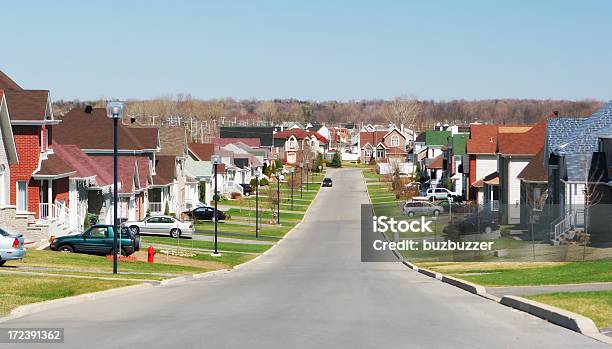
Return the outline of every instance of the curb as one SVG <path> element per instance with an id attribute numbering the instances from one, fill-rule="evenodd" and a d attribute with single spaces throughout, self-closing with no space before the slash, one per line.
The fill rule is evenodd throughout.
<path id="1" fill-rule="evenodd" d="M 427 276 L 437 279 L 441 281 L 443 280 L 443 274 L 438 273 L 424 268 L 418 268 L 418 272 Z"/>
<path id="2" fill-rule="evenodd" d="M 505 296 L 501 299 L 500 304 L 525 312 L 571 330 L 608 344 L 612 344 L 612 338 L 600 333 L 594 322 L 589 318 L 572 312 L 535 301 L 516 296 Z"/>
<path id="3" fill-rule="evenodd" d="M 462 289 L 471 293 L 482 296 L 487 295 L 485 287 L 478 285 L 452 277 L 441 274 L 440 273 L 442 282 L 450 284 L 454 286 Z"/>
<path id="4" fill-rule="evenodd" d="M 142 289 L 146 289 L 154 286 L 154 285 L 147 283 L 140 284 L 117 288 L 96 292 L 82 294 L 70 297 L 61 298 L 35 303 L 23 305 L 16 308 L 11 311 L 8 316 L 0 318 L 0 323 L 19 318 L 28 315 L 40 312 L 45 310 L 57 308 L 64 305 L 74 304 L 90 300 L 107 298 L 113 296 L 125 294 Z"/>

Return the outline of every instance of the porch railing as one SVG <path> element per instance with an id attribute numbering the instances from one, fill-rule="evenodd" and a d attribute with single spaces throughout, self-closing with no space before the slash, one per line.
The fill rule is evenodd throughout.
<path id="1" fill-rule="evenodd" d="M 68 211 L 65 205 L 59 202 L 54 203 L 39 203 L 39 218 L 43 220 L 48 220 L 55 219 L 61 222 L 68 222 Z"/>
<path id="2" fill-rule="evenodd" d="M 562 234 L 569 232 L 573 228 L 579 225 L 579 217 L 584 214 L 584 210 L 577 210 L 573 212 L 570 211 L 563 219 L 554 224 L 553 234 L 554 233 L 553 239 L 558 241 Z"/>

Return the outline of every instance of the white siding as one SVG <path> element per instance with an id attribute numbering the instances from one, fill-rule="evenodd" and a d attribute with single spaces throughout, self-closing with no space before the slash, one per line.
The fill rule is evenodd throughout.
<path id="1" fill-rule="evenodd" d="M 488 175 L 498 170 L 497 155 L 478 155 L 476 158 L 476 180 L 479 180 Z"/>
<path id="2" fill-rule="evenodd" d="M 508 176 L 507 180 L 508 196 L 508 224 L 516 224 L 520 223 L 520 192 L 521 194 L 520 185 L 520 181 L 517 177 L 522 170 L 526 167 L 529 162 L 527 159 L 510 159 L 508 162 Z"/>

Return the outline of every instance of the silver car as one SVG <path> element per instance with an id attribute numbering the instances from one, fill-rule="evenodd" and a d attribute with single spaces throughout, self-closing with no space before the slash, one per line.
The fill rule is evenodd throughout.
<path id="1" fill-rule="evenodd" d="M 3 229 L 0 229 L 0 266 L 4 265 L 6 261 L 13 260 L 19 260 L 25 258 L 26 254 L 26 251 L 24 247 L 24 240 L 22 235 L 18 234 L 14 235 Z"/>
<path id="2" fill-rule="evenodd" d="M 193 237 L 193 226 L 192 222 L 184 222 L 170 216 L 150 216 L 141 221 L 125 222 L 124 226 L 130 227 L 135 233 L 143 235 L 166 235 L 174 238 L 181 237 Z"/>
<path id="3" fill-rule="evenodd" d="M 410 218 L 416 214 L 423 215 L 432 215 L 436 216 L 445 211 L 444 210 L 443 207 L 436 205 L 426 201 L 409 201 L 404 204 L 403 210 L 403 214 L 408 215 Z"/>

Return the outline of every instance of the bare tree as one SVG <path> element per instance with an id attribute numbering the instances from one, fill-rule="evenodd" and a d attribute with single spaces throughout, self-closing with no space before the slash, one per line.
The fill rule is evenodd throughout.
<path id="1" fill-rule="evenodd" d="M 417 119 L 422 115 L 422 106 L 415 96 L 401 96 L 396 98 L 385 106 L 383 110 L 386 119 L 397 127 L 401 127 L 402 125 L 413 131 L 414 131 Z"/>

